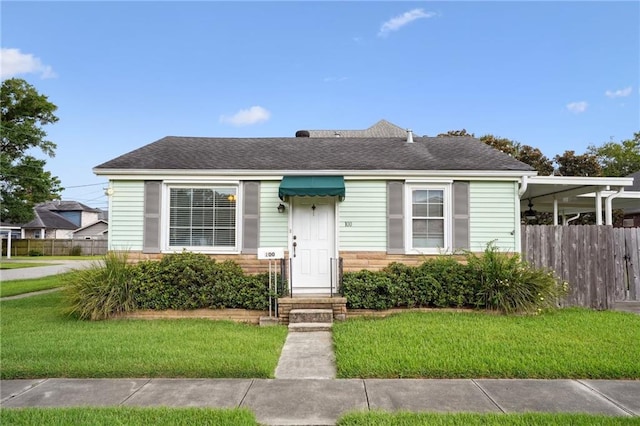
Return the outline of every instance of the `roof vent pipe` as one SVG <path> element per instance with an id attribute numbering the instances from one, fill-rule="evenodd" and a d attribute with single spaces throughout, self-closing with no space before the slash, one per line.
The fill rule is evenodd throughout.
<path id="1" fill-rule="evenodd" d="M 406 142 L 409 143 L 413 143 L 413 133 L 411 129 L 407 129 L 407 138 Z"/>
<path id="2" fill-rule="evenodd" d="M 337 138 L 341 137 L 341 135 L 337 130 L 334 134 L 335 137 Z"/>

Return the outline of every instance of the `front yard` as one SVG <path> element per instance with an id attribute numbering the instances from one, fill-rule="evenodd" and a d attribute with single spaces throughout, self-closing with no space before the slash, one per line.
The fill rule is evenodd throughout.
<path id="1" fill-rule="evenodd" d="M 360 318 L 334 324 L 333 335 L 339 378 L 547 378 L 640 379 L 640 316 L 628 313 L 579 309 L 564 309 L 531 316 L 509 316 L 480 313 L 447 313 L 441 312 L 400 314 L 382 319 Z"/>
<path id="2" fill-rule="evenodd" d="M 93 378 L 118 377 L 184 377 L 213 378 L 224 377 L 247 378 L 268 378 L 273 376 L 287 332 L 285 327 L 263 327 L 219 321 L 189 319 L 181 320 L 135 320 L 81 321 L 64 316 L 64 299 L 59 292 L 22 299 L 1 302 L 1 317 L 0 358 L 2 362 L 1 379 L 59 377 Z"/>

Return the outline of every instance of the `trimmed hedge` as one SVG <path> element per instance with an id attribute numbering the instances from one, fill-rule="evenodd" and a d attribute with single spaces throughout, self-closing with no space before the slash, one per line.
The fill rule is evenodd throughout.
<path id="1" fill-rule="evenodd" d="M 229 261 L 219 263 L 205 255 L 188 252 L 164 256 L 160 261 L 146 261 L 133 265 L 127 264 L 127 255 L 108 254 L 104 262 L 86 270 L 78 271 L 67 287 L 67 293 L 70 304 L 70 313 L 82 319 L 100 320 L 124 312 L 140 309 L 162 310 L 169 309 L 184 310 L 208 308 L 241 308 L 255 310 L 267 310 L 269 303 L 269 274 L 246 275 L 236 263 Z M 272 294 L 277 297 L 281 294 Z"/>
<path id="2" fill-rule="evenodd" d="M 268 309 L 269 290 L 268 285 L 268 274 L 246 275 L 236 262 L 228 261 L 219 263 L 203 254 L 186 252 L 178 254 L 165 255 L 160 261 L 147 261 L 139 263 L 136 268 L 133 288 L 134 298 L 139 309 L 163 310 L 168 309 L 184 310 L 206 308 L 240 308 L 258 310 Z"/>
<path id="3" fill-rule="evenodd" d="M 568 283 L 559 281 L 552 271 L 535 268 L 522 261 L 517 254 L 501 253 L 493 244 L 489 244 L 482 256 L 471 253 L 466 253 L 466 262 L 462 263 L 450 256 L 442 256 L 427 260 L 416 268 L 399 263 L 392 263 L 379 272 L 362 271 L 343 274 L 343 292 L 349 308 L 382 310 L 396 307 L 433 307 L 437 308 L 452 307 L 472 307 L 502 311 L 506 313 L 537 312 L 542 309 L 556 307 L 559 298 L 566 294 Z"/>

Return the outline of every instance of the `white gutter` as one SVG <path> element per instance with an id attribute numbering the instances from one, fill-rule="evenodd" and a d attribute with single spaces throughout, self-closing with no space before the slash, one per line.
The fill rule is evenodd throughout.
<path id="1" fill-rule="evenodd" d="M 565 226 L 569 224 L 569 222 L 573 221 L 579 218 L 581 214 L 582 213 L 578 213 L 577 215 L 568 219 L 566 219 L 563 215 L 563 226 Z"/>
<path id="2" fill-rule="evenodd" d="M 613 199 L 617 197 L 623 193 L 624 191 L 624 187 L 621 187 L 618 191 L 606 197 L 605 202 L 605 224 L 608 225 L 613 225 L 612 218 L 612 203 Z"/>
<path id="3" fill-rule="evenodd" d="M 528 185 L 528 177 L 527 175 L 523 175 L 522 178 L 522 182 L 518 193 L 520 199 L 525 192 L 526 192 Z"/>

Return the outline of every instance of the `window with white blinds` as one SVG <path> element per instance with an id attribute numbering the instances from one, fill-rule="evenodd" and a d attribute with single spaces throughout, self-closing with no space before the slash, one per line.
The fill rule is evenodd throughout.
<path id="1" fill-rule="evenodd" d="M 169 237 L 169 246 L 176 247 L 187 247 L 232 248 L 236 247 L 236 216 L 237 188 L 170 188 Z"/>
<path id="2" fill-rule="evenodd" d="M 450 184 L 443 185 L 411 184 L 407 186 L 405 215 L 406 225 L 406 249 L 408 253 L 439 253 L 449 250 L 451 242 Z"/>

